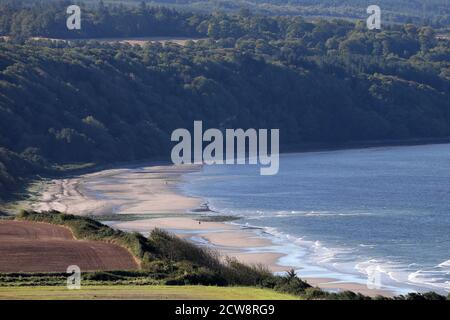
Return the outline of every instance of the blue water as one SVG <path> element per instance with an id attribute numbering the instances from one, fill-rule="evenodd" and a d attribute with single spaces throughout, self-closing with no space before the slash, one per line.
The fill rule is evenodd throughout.
<path id="1" fill-rule="evenodd" d="M 428 145 L 424 146 L 372 148 L 366 149 L 288 154 L 280 156 L 280 174 L 273 176 L 259 176 L 259 167 L 247 165 L 225 166 L 204 166 L 201 172 L 187 175 L 182 188 L 187 194 L 203 198 L 213 210 L 225 214 L 232 214 L 241 217 L 238 224 L 263 227 L 264 233 L 277 243 L 279 250 L 289 254 L 279 263 L 295 266 L 301 276 L 327 276 L 364 283 L 368 278 L 373 279 L 375 269 L 378 276 L 377 285 L 401 292 L 410 290 L 450 292 L 450 145 Z"/>

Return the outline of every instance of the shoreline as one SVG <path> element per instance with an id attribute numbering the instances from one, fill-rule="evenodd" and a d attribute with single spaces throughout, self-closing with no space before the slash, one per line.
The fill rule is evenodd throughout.
<path id="1" fill-rule="evenodd" d="M 165 166 L 156 166 L 142 167 L 136 166 L 117 169 L 108 169 L 75 177 L 62 179 L 53 179 L 46 183 L 42 190 L 40 200 L 30 202 L 29 208 L 36 211 L 56 210 L 67 214 L 101 216 L 106 215 L 139 214 L 177 214 L 184 213 L 187 209 L 200 206 L 200 200 L 195 198 L 182 195 L 175 192 L 175 187 L 181 174 L 197 170 L 195 165 L 180 168 Z"/>
<path id="2" fill-rule="evenodd" d="M 27 196 L 29 189 L 33 184 L 48 180 L 54 180 L 71 179 L 83 175 L 95 173 L 102 171 L 117 169 L 127 169 L 141 167 L 166 166 L 173 166 L 172 162 L 166 158 L 158 157 L 153 158 L 129 161 L 119 161 L 107 163 L 92 163 L 87 166 L 81 164 L 78 168 L 61 170 L 49 173 L 38 173 L 29 177 L 25 177 L 21 184 L 14 193 L 9 194 L 4 198 L 0 200 L 0 210 L 4 210 L 7 214 L 14 215 L 13 210 L 18 208 L 17 204 L 30 201 Z M 286 146 L 281 146 L 282 150 L 279 155 L 318 152 L 339 151 L 359 149 L 365 149 L 389 147 L 397 147 L 420 146 L 446 144 L 450 144 L 450 138 L 412 138 L 410 139 L 373 140 L 361 141 L 350 141 L 337 144 L 317 143 L 308 143 L 300 145 Z"/>
<path id="3" fill-rule="evenodd" d="M 280 264 L 280 260 L 289 254 L 281 250 L 262 228 L 250 228 L 240 225 L 236 221 L 230 222 L 203 221 L 198 218 L 209 217 L 208 213 L 220 217 L 220 213 L 212 212 L 204 200 L 184 195 L 178 187 L 183 175 L 201 170 L 199 165 L 168 166 L 160 165 L 152 166 L 135 166 L 118 169 L 109 169 L 72 178 L 58 179 L 47 182 L 41 194 L 40 199 L 29 204 L 29 209 L 38 211 L 55 210 L 70 214 L 90 216 L 100 218 L 104 216 L 112 219 L 105 223 L 112 227 L 125 231 L 140 232 L 146 236 L 154 227 L 164 229 L 201 246 L 206 246 L 218 252 L 223 258 L 230 257 L 247 264 L 260 264 L 266 266 L 271 272 L 280 273 L 293 269 L 298 269 L 298 265 Z M 340 291 L 349 290 L 372 296 L 380 295 L 393 296 L 395 292 L 383 289 L 379 290 L 369 289 L 364 284 L 334 277 L 311 277 L 298 275 L 312 285 L 331 291 Z M 137 214 L 139 218 L 127 221 L 127 217 L 133 217 Z"/>

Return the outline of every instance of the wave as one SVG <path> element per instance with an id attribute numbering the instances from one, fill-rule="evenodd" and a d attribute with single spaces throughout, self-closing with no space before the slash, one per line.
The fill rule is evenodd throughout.
<path id="1" fill-rule="evenodd" d="M 450 267 L 450 259 L 448 260 L 443 262 L 438 265 L 438 267 Z"/>
<path id="2" fill-rule="evenodd" d="M 441 268 L 438 270 L 426 271 L 422 269 L 418 269 L 419 265 L 415 263 L 407 264 L 385 259 L 363 259 L 356 249 L 339 247 L 330 247 L 319 241 L 308 240 L 303 237 L 296 237 L 272 227 L 258 226 L 252 226 L 260 231 L 274 243 L 275 250 L 286 255 L 279 260 L 279 264 L 297 268 L 298 274 L 302 277 L 332 278 L 342 281 L 348 281 L 367 285 L 369 288 L 389 290 L 398 294 L 404 294 L 414 291 L 426 291 L 433 290 L 447 294 L 450 290 L 450 260 L 445 261 L 434 268 Z M 362 244 L 358 246 L 372 248 L 376 246 Z M 247 222 L 244 227 L 248 228 L 250 226 Z M 233 224 L 242 226 L 244 225 L 234 222 Z"/>
<path id="3" fill-rule="evenodd" d="M 301 277 L 330 278 L 363 284 L 376 289 L 385 289 L 399 294 L 403 294 L 414 291 L 428 291 L 432 290 L 443 293 L 450 292 L 450 260 L 446 260 L 429 270 L 416 263 L 405 264 L 390 260 L 367 258 L 370 250 L 378 246 L 373 244 L 361 243 L 354 247 L 331 247 L 318 240 L 310 240 L 300 236 L 293 236 L 274 227 L 267 227 L 256 222 L 263 218 L 270 217 L 314 216 L 341 215 L 353 216 L 371 214 L 362 212 L 356 213 L 334 213 L 327 211 L 314 211 L 286 210 L 280 211 L 248 210 L 235 210 L 213 206 L 209 201 L 209 208 L 217 213 L 244 217 L 248 222 L 244 223 L 235 221 L 229 223 L 246 229 L 251 228 L 265 237 L 272 241 L 273 245 L 270 249 L 285 255 L 278 262 L 281 266 L 294 267 Z M 378 278 L 379 283 L 372 283 L 375 274 Z"/>
<path id="4" fill-rule="evenodd" d="M 334 203 L 334 198 L 328 199 L 320 195 L 306 193 L 302 198 L 297 197 L 299 189 L 295 178 L 299 177 L 295 170 L 299 168 L 295 159 L 296 166 L 292 166 L 292 180 L 279 180 L 279 188 L 263 188 L 258 184 L 253 185 L 253 180 L 246 180 L 232 171 L 226 174 L 221 170 L 218 178 L 214 175 L 207 178 L 207 183 L 216 182 L 211 191 L 204 181 L 197 188 L 195 184 L 202 179 L 200 173 L 195 176 L 195 182 L 182 189 L 185 193 L 208 200 L 209 208 L 217 214 L 230 215 L 246 218 L 233 223 L 248 228 L 254 226 L 261 229 L 255 231 L 271 239 L 274 245 L 269 249 L 286 255 L 279 262 L 287 267 L 294 266 L 302 277 L 327 277 L 341 280 L 346 279 L 365 284 L 375 271 L 380 276 L 382 287 L 393 287 L 395 292 L 434 290 L 442 292 L 449 291 L 450 271 L 450 260 L 442 261 L 432 261 L 432 256 L 427 254 L 421 255 L 421 251 L 431 247 L 429 243 L 415 252 L 416 242 L 421 241 L 414 228 L 395 228 L 383 230 L 383 233 L 378 232 L 378 227 L 386 227 L 388 223 L 402 226 L 412 222 L 417 224 L 415 207 L 410 208 L 398 203 L 387 205 L 384 197 L 373 199 L 372 193 L 366 195 L 373 202 L 364 202 L 364 198 L 349 204 Z M 349 220 L 349 228 L 343 230 L 356 230 L 364 236 L 354 237 L 350 234 L 341 234 L 335 232 Z M 283 197 L 269 197 L 270 201 L 262 201 L 261 198 L 266 197 L 272 189 L 275 194 L 288 189 L 293 191 L 280 193 L 293 196 Z M 293 234 L 298 233 L 293 220 L 308 234 L 298 236 L 286 233 L 290 229 Z M 445 248 L 435 252 L 447 260 Z M 406 192 L 405 198 L 399 199 L 402 203 L 410 200 L 411 194 Z M 337 188 L 327 185 L 325 191 L 329 190 L 339 192 Z M 387 195 L 385 188 L 379 188 L 379 195 Z M 221 191 L 222 173 L 227 180 Z M 412 212 L 411 219 L 406 219 L 404 212 Z M 228 185 L 228 179 L 233 180 L 233 185 Z M 405 238 L 415 234 L 418 238 Z M 303 203 L 304 207 L 295 206 L 299 203 Z M 393 180 L 382 180 L 391 184 Z M 346 212 L 345 207 L 353 208 Z M 378 218 L 383 215 L 387 215 L 382 219 Z M 329 231 L 329 234 L 319 233 Z"/>
<path id="5" fill-rule="evenodd" d="M 210 203 L 215 201 L 210 199 L 208 203 L 209 208 L 214 212 L 221 212 L 222 214 L 240 216 L 244 217 L 249 220 L 254 219 L 258 219 L 261 217 L 269 218 L 267 217 L 275 217 L 279 218 L 300 216 L 303 217 L 345 217 L 364 216 L 373 215 L 373 213 L 367 212 L 350 212 L 346 213 L 326 211 L 302 210 L 267 210 L 249 209 L 245 210 L 239 209 L 233 209 L 222 206 L 220 209 L 216 206 Z"/>
<path id="6" fill-rule="evenodd" d="M 442 289 L 446 291 L 446 292 L 450 292 L 450 260 L 447 260 L 431 268 L 423 268 L 411 273 L 408 277 L 408 280 L 415 284 L 426 285 L 433 288 Z"/>

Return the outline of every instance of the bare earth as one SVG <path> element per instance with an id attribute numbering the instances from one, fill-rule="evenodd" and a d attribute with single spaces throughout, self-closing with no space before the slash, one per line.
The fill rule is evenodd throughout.
<path id="1" fill-rule="evenodd" d="M 48 224 L 23 221 L 0 221 L 0 272 L 66 272 L 68 265 L 78 265 L 82 271 L 117 270 L 129 270 L 138 269 L 138 265 L 130 253 L 125 249 L 117 245 L 94 241 L 80 241 L 74 239 L 69 229 L 62 227 Z"/>

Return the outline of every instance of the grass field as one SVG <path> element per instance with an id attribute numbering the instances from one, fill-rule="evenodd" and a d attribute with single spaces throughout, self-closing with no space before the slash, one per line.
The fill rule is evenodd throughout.
<path id="1" fill-rule="evenodd" d="M 276 292 L 271 290 L 246 287 L 227 287 L 193 286 L 87 286 L 83 287 L 79 290 L 69 290 L 65 287 L 60 286 L 58 287 L 0 287 L 0 300 L 20 299 L 41 300 L 65 300 L 80 299 L 84 300 L 95 299 L 101 300 L 114 299 L 127 299 L 136 300 L 140 299 L 149 300 L 214 300 L 218 299 L 223 300 L 291 300 L 299 299 L 297 297 Z"/>

